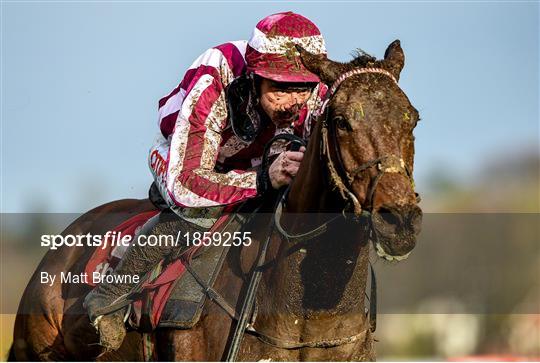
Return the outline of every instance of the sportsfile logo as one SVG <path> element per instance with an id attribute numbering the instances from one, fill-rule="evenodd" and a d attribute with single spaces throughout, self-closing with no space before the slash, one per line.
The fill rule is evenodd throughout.
<path id="1" fill-rule="evenodd" d="M 96 234 L 74 235 L 70 234 L 64 235 L 41 235 L 41 246 L 54 250 L 63 246 L 70 247 L 81 247 L 85 246 L 105 249 L 111 247 L 128 247 L 135 242 L 141 246 L 148 246 L 148 247 L 161 246 L 248 246 L 252 244 L 251 231 L 237 232 L 187 232 L 183 233 L 180 231 L 175 235 L 137 235 L 125 234 L 115 231 L 109 231 L 104 234 Z"/>
<path id="2" fill-rule="evenodd" d="M 62 246 L 73 247 L 80 247 L 84 246 L 93 247 L 100 247 L 104 249 L 108 247 L 117 246 L 123 246 L 127 247 L 131 245 L 133 237 L 132 235 L 123 235 L 121 232 L 109 231 L 103 235 L 99 234 L 94 235 L 89 233 L 84 235 L 74 235 L 70 234 L 64 235 L 41 235 L 41 247 L 47 247 L 52 250 L 55 250 Z"/>

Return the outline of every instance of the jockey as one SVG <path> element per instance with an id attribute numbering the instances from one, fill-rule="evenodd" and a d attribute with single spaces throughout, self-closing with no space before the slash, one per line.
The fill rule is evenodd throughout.
<path id="1" fill-rule="evenodd" d="M 141 233 L 145 233 L 160 221 L 179 215 L 189 226 L 208 229 L 223 207 L 234 205 L 289 184 L 296 174 L 303 157 L 304 147 L 297 151 L 274 150 L 275 159 L 265 171 L 261 166 L 261 159 L 265 145 L 275 135 L 287 133 L 307 139 L 310 132 L 310 114 L 319 107 L 326 87 L 319 82 L 319 78 L 305 68 L 295 47 L 297 43 L 311 53 L 326 54 L 324 40 L 315 24 L 299 14 L 285 12 L 268 16 L 257 24 L 249 41 L 232 41 L 207 50 L 190 66 L 180 84 L 168 95 L 159 101 L 159 121 L 160 133 L 150 151 L 149 164 L 155 180 L 150 192 L 151 200 L 166 209 L 146 223 Z M 132 290 L 133 284 L 115 284 L 101 283 L 87 296 L 84 303 L 91 321 L 99 332 L 101 346 L 113 350 L 119 348 L 125 335 L 122 309 L 109 315 L 99 315 L 99 309 L 112 304 Z M 126 252 L 113 274 L 143 275 L 171 252 L 171 248 L 140 246 L 134 243 Z"/>

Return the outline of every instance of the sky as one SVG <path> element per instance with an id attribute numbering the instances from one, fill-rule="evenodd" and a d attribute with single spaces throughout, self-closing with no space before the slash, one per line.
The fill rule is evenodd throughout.
<path id="1" fill-rule="evenodd" d="M 326 40 L 329 57 L 341 61 L 350 60 L 352 50 L 359 48 L 380 58 L 393 39 L 400 39 L 407 60 L 399 83 L 423 118 L 415 130 L 416 142 L 415 178 L 418 190 L 427 189 L 433 170 L 444 170 L 462 180 L 473 180 L 488 161 L 519 154 L 528 148 L 538 152 L 539 124 L 539 2 L 363 2 L 357 1 L 235 2 L 205 1 L 181 2 L 171 1 L 81 2 L 3 1 L 1 7 L 1 212 L 82 212 L 106 202 L 124 198 L 144 198 L 152 179 L 147 164 L 148 150 L 157 132 L 157 101 L 175 87 L 192 61 L 206 49 L 230 40 L 248 39 L 256 23 L 267 14 L 290 10 L 303 14 L 317 24 Z"/>

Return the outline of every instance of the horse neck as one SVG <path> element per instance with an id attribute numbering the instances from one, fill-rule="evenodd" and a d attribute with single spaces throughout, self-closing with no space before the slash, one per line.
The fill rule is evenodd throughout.
<path id="1" fill-rule="evenodd" d="M 366 286 L 368 259 L 368 246 L 366 237 L 361 226 L 339 219 L 330 224 L 327 232 L 301 246 L 295 246 L 276 233 L 269 248 L 269 258 L 275 261 L 271 268 L 264 273 L 258 298 L 259 304 L 257 326 L 263 326 L 277 336 L 286 339 L 316 340 L 329 336 L 346 336 L 356 334 L 365 326 L 364 293 Z M 341 202 L 325 181 L 326 170 L 324 162 L 320 160 L 320 125 L 317 125 L 312 136 L 301 167 L 295 179 L 288 197 L 288 202 L 282 220 L 284 226 L 290 233 L 303 233 L 323 223 L 336 214 L 321 213 L 320 211 L 330 211 Z"/>

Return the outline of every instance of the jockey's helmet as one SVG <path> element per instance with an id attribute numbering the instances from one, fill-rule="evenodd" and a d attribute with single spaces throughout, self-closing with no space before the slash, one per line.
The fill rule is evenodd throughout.
<path id="1" fill-rule="evenodd" d="M 246 51 L 247 72 L 263 77 L 280 82 L 319 82 L 319 78 L 304 67 L 295 45 L 298 44 L 311 53 L 320 54 L 326 53 L 325 42 L 319 30 L 315 24 L 303 16 L 292 12 L 282 12 L 265 17 L 257 24 L 249 41 Z"/>

